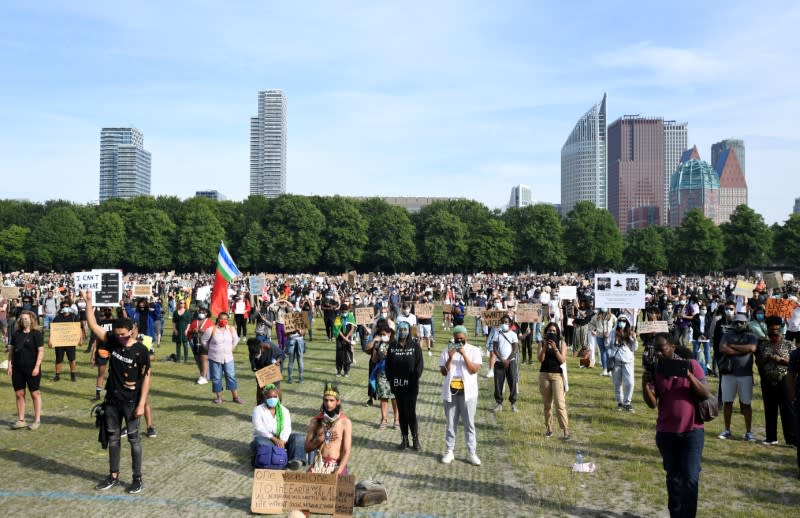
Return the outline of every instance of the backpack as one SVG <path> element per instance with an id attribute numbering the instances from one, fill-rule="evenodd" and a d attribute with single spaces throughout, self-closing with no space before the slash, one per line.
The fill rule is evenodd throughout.
<path id="1" fill-rule="evenodd" d="M 252 462 L 253 467 L 259 469 L 282 469 L 286 467 L 288 460 L 287 450 L 272 444 L 263 445 L 259 444 Z"/>

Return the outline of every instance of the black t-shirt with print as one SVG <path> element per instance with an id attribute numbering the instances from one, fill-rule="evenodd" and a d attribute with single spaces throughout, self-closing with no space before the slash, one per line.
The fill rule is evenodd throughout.
<path id="1" fill-rule="evenodd" d="M 35 367 L 39 347 L 43 347 L 43 336 L 40 330 L 32 330 L 27 333 L 23 331 L 15 331 L 11 338 L 11 344 L 13 347 L 13 360 L 12 367 L 30 369 Z"/>
<path id="2" fill-rule="evenodd" d="M 107 398 L 116 401 L 138 404 L 143 382 L 150 369 L 150 357 L 149 350 L 139 341 L 128 347 L 121 345 L 113 333 L 106 333 L 106 341 L 98 345 L 109 352 L 109 360 L 108 379 L 106 384 Z"/>

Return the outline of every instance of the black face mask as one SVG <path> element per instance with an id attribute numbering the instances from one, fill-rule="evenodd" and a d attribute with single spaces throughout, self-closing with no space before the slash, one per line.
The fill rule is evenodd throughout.
<path id="1" fill-rule="evenodd" d="M 327 418 L 332 419 L 336 418 L 340 412 L 341 406 L 340 404 L 335 407 L 332 411 L 328 411 L 323 404 L 322 406 L 322 410 L 324 414 Z"/>

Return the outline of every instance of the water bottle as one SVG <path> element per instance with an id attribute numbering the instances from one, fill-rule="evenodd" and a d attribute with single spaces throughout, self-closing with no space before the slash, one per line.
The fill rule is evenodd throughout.
<path id="1" fill-rule="evenodd" d="M 575 463 L 578 465 L 582 465 L 584 462 L 584 454 L 582 450 L 577 450 L 576 454 Z"/>

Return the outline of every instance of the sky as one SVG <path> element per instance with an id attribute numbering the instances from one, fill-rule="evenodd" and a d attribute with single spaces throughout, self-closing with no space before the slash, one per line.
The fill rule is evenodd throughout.
<path id="1" fill-rule="evenodd" d="M 800 54 L 800 3 L 795 1 L 632 2 L 445 1 L 419 2 L 138 1 L 134 3 L 38 0 L 1 2 L 0 16 L 0 198 L 63 199 L 85 203 L 99 198 L 99 135 L 102 127 L 134 126 L 144 133 L 144 148 L 152 153 L 152 194 L 191 197 L 196 190 L 216 189 L 232 200 L 243 200 L 249 193 L 249 124 L 257 112 L 257 91 L 281 88 L 287 97 L 287 192 L 305 195 L 459 196 L 477 200 L 492 208 L 505 208 L 513 184 L 530 185 L 535 201 L 560 202 L 560 149 L 578 119 L 608 92 L 608 123 L 630 113 L 688 122 L 689 141 L 709 163 L 711 143 L 727 138 L 745 139 L 750 206 L 770 223 L 786 221 L 800 190 L 790 178 L 800 163 L 800 76 L 795 58 Z"/>

